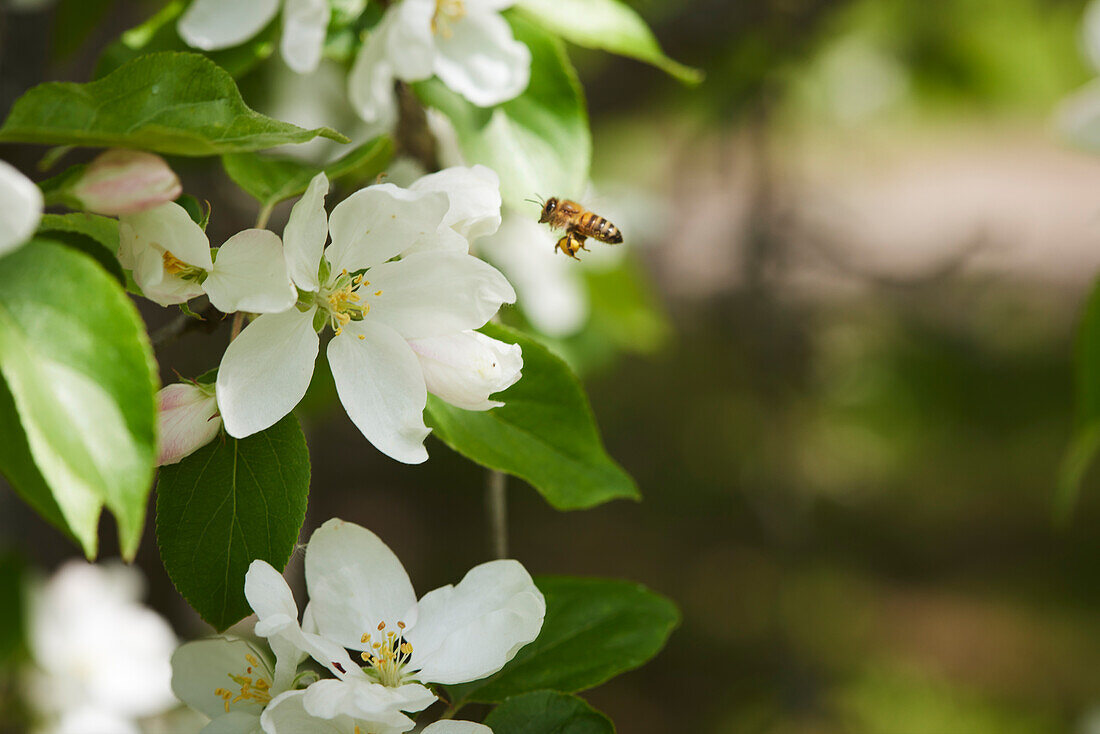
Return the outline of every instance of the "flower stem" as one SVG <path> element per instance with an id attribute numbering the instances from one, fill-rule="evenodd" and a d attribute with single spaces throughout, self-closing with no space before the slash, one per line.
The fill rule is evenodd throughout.
<path id="1" fill-rule="evenodd" d="M 485 499 L 491 549 L 494 559 L 502 559 L 508 557 L 507 498 L 507 475 L 502 472 L 494 470 L 487 470 L 485 477 Z"/>
<path id="2" fill-rule="evenodd" d="M 233 341 L 240 333 L 243 327 L 245 314 L 242 312 L 236 312 L 232 321 L 230 337 L 230 341 Z"/>

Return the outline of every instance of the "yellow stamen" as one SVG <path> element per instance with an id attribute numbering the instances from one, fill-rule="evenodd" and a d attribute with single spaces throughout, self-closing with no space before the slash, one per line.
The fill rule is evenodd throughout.
<path id="1" fill-rule="evenodd" d="M 170 275 L 177 275 L 191 268 L 192 267 L 175 256 L 169 251 L 165 251 L 162 256 L 164 271 Z"/>

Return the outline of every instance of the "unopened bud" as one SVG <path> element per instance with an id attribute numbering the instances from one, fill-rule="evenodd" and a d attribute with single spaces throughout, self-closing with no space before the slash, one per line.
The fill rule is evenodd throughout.
<path id="1" fill-rule="evenodd" d="M 222 425 L 222 420 L 219 415 L 213 385 L 205 386 L 188 383 L 176 383 L 163 388 L 157 393 L 158 415 L 158 465 L 174 464 L 203 447 L 216 437 Z"/>
<path id="2" fill-rule="evenodd" d="M 182 190 L 178 177 L 161 157 L 147 152 L 119 149 L 104 152 L 95 158 L 71 188 L 70 193 L 89 211 L 106 215 L 120 215 L 136 213 L 176 199 Z"/>

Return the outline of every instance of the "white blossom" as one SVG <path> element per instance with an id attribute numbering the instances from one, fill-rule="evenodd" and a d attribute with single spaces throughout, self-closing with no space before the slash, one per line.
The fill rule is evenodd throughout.
<path id="1" fill-rule="evenodd" d="M 393 93 L 394 79 L 413 82 L 436 76 L 450 88 L 477 106 L 491 107 L 516 97 L 526 89 L 530 79 L 531 55 L 529 49 L 515 38 L 511 28 L 499 12 L 514 4 L 514 0 L 402 0 L 389 6 L 380 22 L 363 44 L 349 77 L 350 99 L 364 121 L 389 126 L 396 120 L 396 105 Z"/>
<path id="2" fill-rule="evenodd" d="M 222 360 L 217 379 L 217 399 L 228 434 L 242 438 L 271 426 L 297 406 L 309 385 L 320 344 L 318 332 L 328 326 L 335 332 L 326 350 L 340 400 L 354 424 L 379 450 L 404 463 L 420 463 L 428 458 L 423 443 L 429 431 L 422 421 L 429 381 L 411 342 L 452 337 L 484 325 L 504 303 L 515 302 L 514 290 L 497 270 L 466 253 L 468 242 L 460 232 L 485 228 L 486 207 L 437 190 L 414 190 L 383 183 L 360 190 L 336 206 L 329 218 L 323 205 L 329 181 L 320 173 L 293 208 L 284 235 L 289 273 L 302 294 L 296 309 L 258 317 L 231 343 Z M 486 401 L 489 393 L 473 395 L 474 389 L 498 390 L 519 373 L 514 358 L 486 366 L 483 342 L 461 342 L 475 352 L 462 359 L 452 355 L 450 366 L 479 372 L 466 379 L 454 376 L 450 382 L 463 385 L 462 402 Z"/>
<path id="3" fill-rule="evenodd" d="M 42 216 L 44 205 L 42 193 L 34 183 L 13 166 L 0 159 L 0 257 L 22 246 L 35 233 Z"/>
<path id="4" fill-rule="evenodd" d="M 54 734 L 137 734 L 137 719 L 160 714 L 175 705 L 171 689 L 169 659 L 177 641 L 166 620 L 140 603 L 144 582 L 137 568 L 115 563 L 92 564 L 73 560 L 60 568 L 49 581 L 31 591 L 28 618 L 28 643 L 35 668 L 29 675 L 28 698 L 34 709 L 47 717 L 42 731 Z"/>
<path id="5" fill-rule="evenodd" d="M 158 466 L 174 464 L 206 445 L 218 435 L 222 425 L 214 393 L 214 386 L 188 382 L 169 385 L 162 388 L 157 394 L 158 424 Z"/>

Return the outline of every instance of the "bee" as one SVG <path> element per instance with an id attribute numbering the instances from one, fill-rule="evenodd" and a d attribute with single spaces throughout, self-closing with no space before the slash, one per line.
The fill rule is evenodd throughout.
<path id="1" fill-rule="evenodd" d="M 549 223 L 552 229 L 565 230 L 564 236 L 560 238 L 555 246 L 555 251 L 560 250 L 574 259 L 579 259 L 576 254 L 580 250 L 589 250 L 584 244 L 589 237 L 608 244 L 620 244 L 623 240 L 622 233 L 616 226 L 606 219 L 590 211 L 573 201 L 552 197 L 542 204 L 542 210 L 539 223 Z"/>

